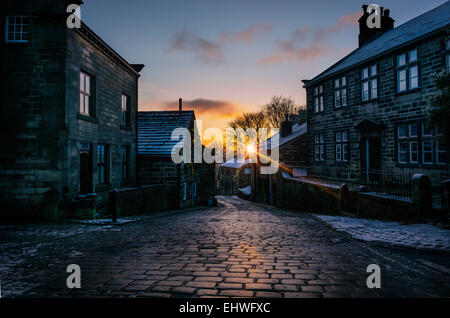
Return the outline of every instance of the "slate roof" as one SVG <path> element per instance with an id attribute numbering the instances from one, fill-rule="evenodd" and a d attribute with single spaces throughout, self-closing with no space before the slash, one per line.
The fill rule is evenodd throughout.
<path id="1" fill-rule="evenodd" d="M 234 169 L 238 169 L 250 163 L 250 161 L 251 160 L 247 159 L 244 161 L 240 159 L 234 158 L 229 160 L 224 163 L 220 164 L 220 167 L 230 168 Z"/>
<path id="2" fill-rule="evenodd" d="M 287 143 L 292 140 L 293 140 L 298 137 L 301 136 L 307 132 L 307 123 L 302 123 L 304 124 L 294 124 L 292 127 L 292 134 L 282 138 L 281 136 L 279 139 L 279 146 L 280 146 Z M 262 143 L 259 148 L 265 150 L 270 150 L 271 148 L 271 141 L 274 136 L 279 135 L 277 134 L 276 134 Z"/>
<path id="3" fill-rule="evenodd" d="M 184 128 L 189 129 L 193 127 L 195 116 L 194 111 L 151 111 L 147 112 L 138 112 L 138 149 L 137 151 L 138 155 L 142 155 L 158 157 L 166 157 L 170 158 L 173 147 L 178 141 L 176 140 L 171 140 L 172 131 L 177 128 Z"/>
<path id="4" fill-rule="evenodd" d="M 398 49 L 409 44 L 438 32 L 447 27 L 450 23 L 450 1 L 447 2 L 397 27 L 384 33 L 374 40 L 355 50 L 348 55 L 314 78 L 312 80 L 305 82 L 305 87 L 312 85 L 326 78 L 348 69 L 367 62 L 382 55 L 387 54 L 394 50 Z"/>

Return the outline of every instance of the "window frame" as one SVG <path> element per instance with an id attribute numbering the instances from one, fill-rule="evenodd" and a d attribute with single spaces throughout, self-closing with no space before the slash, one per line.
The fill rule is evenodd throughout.
<path id="1" fill-rule="evenodd" d="M 446 38 L 448 39 L 444 39 L 444 69 L 448 72 L 450 72 L 450 38 Z"/>
<path id="2" fill-rule="evenodd" d="M 121 126 L 124 127 L 130 127 L 131 120 L 130 119 L 130 96 L 124 93 L 122 93 L 121 96 Z M 124 98 L 126 99 L 125 106 L 125 112 L 124 109 Z"/>
<path id="3" fill-rule="evenodd" d="M 333 97 L 335 110 L 336 109 L 342 108 L 348 106 L 348 93 L 347 76 L 341 76 L 333 81 L 334 89 Z M 339 101 L 339 105 L 337 104 L 337 100 Z M 344 102 L 344 95 L 345 97 L 345 105 Z M 342 93 L 345 92 L 345 94 Z"/>
<path id="4" fill-rule="evenodd" d="M 314 87 L 313 92 L 313 108 L 315 115 L 324 111 L 324 95 L 323 84 Z"/>
<path id="5" fill-rule="evenodd" d="M 83 116 L 91 117 L 95 117 L 94 98 L 95 77 L 85 71 L 80 69 L 79 74 L 79 102 L 78 113 Z M 89 92 L 86 91 L 86 79 L 89 79 Z M 86 113 L 86 104 L 85 106 L 86 96 L 88 101 L 88 108 Z M 83 82 L 83 89 L 82 86 L 82 75 L 84 79 Z"/>
<path id="6" fill-rule="evenodd" d="M 419 50 L 416 46 L 416 48 L 411 48 L 401 53 L 396 55 L 395 59 L 396 63 L 396 93 L 399 94 L 408 92 L 420 89 L 421 85 L 420 64 Z M 417 75 L 412 78 L 412 70 L 416 69 Z M 411 52 L 415 52 L 415 60 L 411 60 Z M 417 85 L 412 88 L 411 84 L 415 78 Z M 401 85 L 399 84 L 404 82 L 405 89 L 400 90 Z M 404 57 L 404 62 L 402 65 L 400 62 L 400 57 Z M 401 75 L 404 73 L 405 79 L 400 81 Z"/>
<path id="7" fill-rule="evenodd" d="M 439 134 L 435 128 L 427 128 L 425 120 L 419 120 L 417 121 L 411 121 L 396 124 L 396 140 L 397 164 L 403 166 L 428 167 L 436 167 L 446 165 L 447 162 L 441 162 L 438 157 L 443 156 L 448 162 L 447 149 L 439 146 Z M 432 160 L 425 160 L 428 155 Z M 402 136 L 401 132 L 405 132 L 407 134 Z M 407 161 L 402 161 L 403 157 Z M 411 128 L 415 125 L 415 128 Z M 408 128 L 405 130 L 405 126 Z"/>
<path id="8" fill-rule="evenodd" d="M 350 143 L 349 138 L 349 134 L 348 130 L 338 130 L 340 131 L 335 131 L 334 135 L 335 145 L 335 159 L 336 163 L 346 163 L 350 162 L 350 156 L 349 147 Z M 346 136 L 345 140 L 344 138 L 344 133 Z M 339 154 L 339 160 L 338 157 L 338 152 Z M 347 149 L 347 151 L 344 150 Z M 339 153 L 338 151 L 339 148 Z"/>
<path id="9" fill-rule="evenodd" d="M 108 144 L 101 143 L 97 143 L 97 151 L 96 156 L 97 160 L 97 184 L 100 185 L 104 185 L 109 184 L 109 149 Z M 99 155 L 99 151 L 102 147 L 103 149 L 103 156 Z M 102 170 L 103 172 L 103 179 L 102 176 Z"/>
<path id="10" fill-rule="evenodd" d="M 322 162 L 326 161 L 325 148 L 325 138 L 323 133 L 319 133 L 314 136 L 314 161 L 318 162 Z"/>
<path id="11" fill-rule="evenodd" d="M 370 102 L 378 99 L 379 93 L 379 83 L 378 76 L 379 72 L 377 63 L 373 63 L 361 69 L 361 102 L 365 103 L 366 102 Z M 367 99 L 365 99 L 365 92 L 364 87 L 367 83 Z M 373 84 L 374 80 L 376 82 L 375 95 L 374 93 Z M 365 72 L 367 69 L 367 76 L 365 76 Z M 373 70 L 375 69 L 375 75 Z"/>
<path id="12" fill-rule="evenodd" d="M 5 42 L 8 43 L 28 43 L 28 40 L 30 32 L 30 16 L 20 15 L 10 15 L 5 17 Z M 9 31 L 10 25 L 9 20 L 13 17 L 14 19 L 14 24 L 12 24 L 14 27 L 14 31 L 12 32 Z M 21 27 L 20 26 L 21 31 L 20 32 L 16 32 L 16 25 L 20 25 Z M 16 18 L 20 18 L 21 19 L 21 23 L 20 24 L 16 24 Z M 16 34 L 20 34 L 20 40 L 15 40 Z M 13 40 L 9 40 L 9 34 L 13 34 Z M 24 25 L 25 26 L 27 27 L 27 31 L 25 33 L 23 30 Z M 27 23 L 23 23 L 23 19 L 28 19 Z M 26 38 L 24 41 L 23 36 L 25 34 L 26 34 Z"/>

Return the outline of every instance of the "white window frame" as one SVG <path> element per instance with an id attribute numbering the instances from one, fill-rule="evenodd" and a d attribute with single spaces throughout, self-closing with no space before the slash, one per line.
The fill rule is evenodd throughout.
<path id="1" fill-rule="evenodd" d="M 314 161 L 321 162 L 321 161 L 325 161 L 325 145 L 324 138 L 323 134 L 317 134 L 315 135 L 314 156 Z"/>
<path id="2" fill-rule="evenodd" d="M 314 113 L 318 113 L 323 112 L 324 108 L 323 91 L 323 85 L 319 85 L 314 88 Z"/>
<path id="3" fill-rule="evenodd" d="M 361 70 L 361 100 L 364 102 L 377 99 L 378 97 L 378 75 L 377 64 L 373 64 L 366 67 Z"/>
<path id="4" fill-rule="evenodd" d="M 129 107 L 129 96 L 123 93 L 122 92 L 121 103 L 121 109 L 122 111 L 121 116 L 122 114 L 121 121 L 121 125 L 124 127 L 128 127 L 130 123 L 130 117 L 129 119 L 130 114 Z"/>
<path id="5" fill-rule="evenodd" d="M 434 164 L 433 163 L 434 159 L 433 148 L 433 141 L 431 140 L 424 140 L 426 141 L 422 141 L 422 163 L 428 165 Z M 425 149 L 424 144 L 427 143 L 431 143 L 431 150 L 426 152 L 431 154 L 431 160 L 430 162 L 426 162 L 425 159 Z"/>
<path id="6" fill-rule="evenodd" d="M 419 62 L 418 49 L 414 48 L 404 53 L 397 55 L 396 59 L 397 61 L 397 92 L 400 93 L 420 88 L 420 71 Z M 412 75 L 414 69 L 417 71 L 415 76 Z M 411 84 L 415 81 L 415 85 Z M 415 52 L 413 56 L 412 52 Z M 404 75 L 404 79 L 401 79 Z M 414 59 L 411 57 L 414 56 Z M 399 62 L 402 61 L 402 63 Z"/>
<path id="7" fill-rule="evenodd" d="M 338 162 L 348 162 L 349 160 L 349 156 L 348 149 L 349 145 L 348 141 L 348 132 L 346 131 L 339 131 L 335 132 L 335 160 Z"/>
<path id="8" fill-rule="evenodd" d="M 91 99 L 92 93 L 92 77 L 88 74 L 82 71 L 80 71 L 79 82 L 79 113 L 85 116 L 91 116 L 92 114 L 91 102 L 92 98 Z M 86 85 L 86 79 L 90 80 L 89 81 L 89 83 L 87 87 Z M 88 103 L 86 107 L 86 99 Z M 88 86 L 88 90 L 87 89 Z"/>
<path id="9" fill-rule="evenodd" d="M 345 75 L 341 77 L 334 80 L 334 104 L 335 108 L 339 108 L 348 106 L 347 93 L 347 80 Z"/>
<path id="10" fill-rule="evenodd" d="M 29 16 L 17 15 L 13 15 L 9 16 L 6 16 L 5 23 L 5 42 L 10 43 L 27 43 L 28 41 L 29 29 L 29 20 L 28 23 L 23 23 L 23 19 L 25 18 L 29 19 L 30 17 Z M 10 24 L 9 22 L 10 18 L 14 18 L 14 30 L 13 32 L 9 32 L 9 28 Z M 20 32 L 16 32 L 15 27 L 17 26 L 15 25 L 20 25 Z M 20 18 L 21 19 L 21 23 L 17 24 L 15 22 L 16 18 Z M 23 26 L 27 26 L 28 27 L 28 31 L 27 32 L 23 32 Z M 9 40 L 9 33 L 13 33 L 13 40 Z M 20 34 L 20 40 L 15 40 L 16 34 Z M 26 35 L 24 40 L 24 34 Z"/>
<path id="11" fill-rule="evenodd" d="M 443 149 L 441 148 L 439 146 L 440 142 L 438 141 L 436 141 L 436 164 L 440 165 L 444 165 L 448 163 L 447 162 L 443 162 L 439 161 L 439 155 L 440 153 L 444 153 L 447 154 L 447 150 L 444 148 L 443 147 L 444 150 L 440 150 Z"/>

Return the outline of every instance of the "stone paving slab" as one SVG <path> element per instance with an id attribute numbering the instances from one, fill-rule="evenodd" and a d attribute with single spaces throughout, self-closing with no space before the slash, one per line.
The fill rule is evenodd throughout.
<path id="1" fill-rule="evenodd" d="M 1 273 L 2 297 L 230 297 L 446 297 L 450 296 L 450 275 L 441 269 L 450 261 L 449 255 L 430 255 L 396 250 L 370 243 L 355 241 L 345 234 L 336 232 L 306 213 L 295 213 L 238 199 L 234 197 L 219 197 L 220 206 L 158 218 L 152 218 L 116 227 L 99 226 L 102 230 L 88 231 L 48 241 L 41 237 L 34 246 L 31 239 L 23 247 L 17 244 L 10 248 L 0 246 L 7 271 Z M 380 264 L 382 279 L 382 289 L 368 289 L 366 285 L 367 274 L 366 269 L 369 264 Z M 66 269 L 68 264 L 78 264 L 81 269 L 81 289 L 67 289 L 66 284 Z M 85 225 L 69 224 L 63 225 L 75 228 Z M 35 248 L 33 253 L 23 253 L 30 248 Z M 8 262 L 19 258 L 21 263 Z M 8 236 L 7 231 L 1 235 Z"/>

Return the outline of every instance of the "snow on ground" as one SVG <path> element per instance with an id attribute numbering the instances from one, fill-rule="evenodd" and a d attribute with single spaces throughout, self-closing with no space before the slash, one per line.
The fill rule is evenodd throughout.
<path id="1" fill-rule="evenodd" d="M 246 186 L 248 187 L 240 188 L 239 191 L 241 192 L 245 195 L 249 195 L 247 196 L 251 195 L 251 186 Z"/>
<path id="2" fill-rule="evenodd" d="M 389 222 L 340 216 L 314 215 L 317 218 L 327 223 L 336 230 L 345 232 L 350 234 L 353 238 L 365 241 L 383 242 L 397 246 L 421 249 L 434 249 L 446 251 L 450 251 L 450 230 L 445 229 L 429 224 L 401 224 L 397 222 Z"/>

